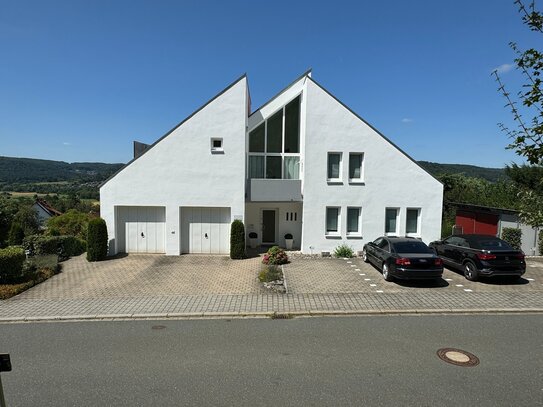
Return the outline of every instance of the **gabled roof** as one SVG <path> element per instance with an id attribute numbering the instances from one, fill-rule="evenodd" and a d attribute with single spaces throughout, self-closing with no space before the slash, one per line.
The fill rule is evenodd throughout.
<path id="1" fill-rule="evenodd" d="M 47 213 L 51 216 L 58 216 L 63 214 L 59 211 L 54 208 L 50 205 L 49 205 L 45 200 L 37 198 L 35 204 L 40 207 Z"/>
<path id="2" fill-rule="evenodd" d="M 443 183 L 423 167 L 415 160 L 393 142 L 383 134 L 377 129 L 369 123 L 336 97 L 329 91 L 316 81 L 310 76 L 308 76 L 309 80 L 311 81 L 322 90 L 351 113 L 357 118 L 369 127 L 375 132 L 406 157 L 419 167 L 425 172 L 441 184 L 443 185 Z"/>
<path id="3" fill-rule="evenodd" d="M 113 174 L 110 177 L 100 184 L 99 189 L 112 179 L 118 174 L 138 159 L 144 155 L 156 145 L 168 136 L 173 132 L 179 127 L 189 120 L 199 112 L 207 106 L 225 93 L 233 87 L 239 82 L 243 79 L 248 75 L 245 73 L 234 81 L 220 92 L 180 122 L 165 134 L 157 140 L 146 149 L 141 154 L 134 158 L 126 164 Z"/>
<path id="4" fill-rule="evenodd" d="M 289 89 L 294 85 L 301 79 L 305 77 L 310 77 L 312 70 L 310 67 L 308 70 L 298 77 L 288 85 L 271 98 L 257 109 L 250 113 L 249 117 L 253 116 L 256 113 L 273 101 Z"/>

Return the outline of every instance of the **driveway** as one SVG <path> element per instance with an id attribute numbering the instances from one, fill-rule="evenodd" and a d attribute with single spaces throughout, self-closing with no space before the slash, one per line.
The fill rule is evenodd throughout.
<path id="1" fill-rule="evenodd" d="M 75 299 L 98 298 L 137 298 L 161 295 L 197 295 L 220 294 L 245 294 L 262 292 L 257 278 L 260 262 L 258 258 L 254 258 L 234 261 L 224 256 L 202 256 L 194 255 L 172 256 L 139 254 L 131 254 L 126 256 L 99 262 L 88 263 L 84 255 L 73 258 L 62 263 L 64 269 L 61 273 L 15 297 L 19 300 L 28 299 Z"/>
<path id="2" fill-rule="evenodd" d="M 312 258 L 308 259 L 295 259 L 284 267 L 289 293 L 301 294 L 308 293 L 392 293 L 421 291 L 472 292 L 536 292 L 543 293 L 543 259 L 527 259 L 527 270 L 523 278 L 516 282 L 508 280 L 494 278 L 473 282 L 466 280 L 462 273 L 445 268 L 442 280 L 436 281 L 402 281 L 386 282 L 379 271 L 371 265 L 363 262 L 360 258 L 345 259 L 327 258 Z"/>

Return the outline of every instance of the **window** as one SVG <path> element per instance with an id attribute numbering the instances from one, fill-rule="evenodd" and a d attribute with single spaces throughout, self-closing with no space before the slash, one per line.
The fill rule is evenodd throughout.
<path id="1" fill-rule="evenodd" d="M 349 153 L 349 182 L 362 182 L 362 173 L 363 153 Z"/>
<path id="2" fill-rule="evenodd" d="M 379 248 L 387 252 L 390 252 L 390 246 L 388 241 L 384 239 L 382 239 L 377 245 Z"/>
<path id="3" fill-rule="evenodd" d="M 398 228 L 398 223 L 397 221 L 399 209 L 397 208 L 386 208 L 385 221 L 385 234 L 390 235 L 398 235 L 399 233 L 397 226 Z"/>
<path id="4" fill-rule="evenodd" d="M 265 123 L 263 123 L 249 133 L 249 152 L 264 152 L 265 140 Z"/>
<path id="5" fill-rule="evenodd" d="M 416 208 L 408 208 L 406 212 L 406 234 L 409 235 L 417 235 L 420 233 L 419 230 L 419 221 L 420 209 Z"/>
<path id="6" fill-rule="evenodd" d="M 361 235 L 361 208 L 355 208 L 349 207 L 347 210 L 347 235 Z"/>
<path id="7" fill-rule="evenodd" d="M 340 207 L 326 207 L 326 234 L 331 235 L 339 235 L 339 228 L 340 220 L 339 222 L 340 212 Z"/>
<path id="8" fill-rule="evenodd" d="M 255 179 L 260 179 L 264 178 L 264 156 L 249 156 L 249 177 L 250 179 L 257 178 Z"/>
<path id="9" fill-rule="evenodd" d="M 266 178 L 271 179 L 280 179 L 282 178 L 281 173 L 281 157 L 279 156 L 267 156 L 266 159 Z"/>
<path id="10" fill-rule="evenodd" d="M 328 181 L 339 181 L 341 178 L 341 153 L 328 153 L 328 168 L 327 177 Z"/>
<path id="11" fill-rule="evenodd" d="M 299 179 L 299 175 L 300 157 L 296 156 L 285 156 L 284 159 L 284 174 L 283 178 L 286 179 Z"/>
<path id="12" fill-rule="evenodd" d="M 248 178 L 295 179 L 300 179 L 300 130 L 300 95 L 265 120 L 249 133 L 248 170 Z"/>
<path id="13" fill-rule="evenodd" d="M 282 143 L 282 129 L 283 111 L 281 110 L 273 115 L 266 121 L 267 125 L 267 134 L 266 153 L 281 153 Z"/>
<path id="14" fill-rule="evenodd" d="M 211 152 L 224 152 L 223 147 L 223 139 L 221 138 L 211 138 Z"/>
<path id="15" fill-rule="evenodd" d="M 285 106 L 285 140 L 284 153 L 299 153 L 299 127 L 300 119 L 299 121 L 300 105 L 300 97 L 298 97 Z"/>

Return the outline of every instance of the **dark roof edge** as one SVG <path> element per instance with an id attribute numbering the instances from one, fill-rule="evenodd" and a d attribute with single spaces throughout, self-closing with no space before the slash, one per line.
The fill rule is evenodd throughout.
<path id="1" fill-rule="evenodd" d="M 309 77 L 309 79 L 330 96 L 350 112 L 361 121 L 371 128 L 374 131 L 394 147 L 401 153 L 414 163 L 425 172 L 441 184 L 444 185 L 443 183 L 427 170 L 423 167 L 415 160 L 393 142 L 387 137 L 378 130 L 350 108 L 336 97 L 329 91 L 316 81 L 313 78 Z"/>
<path id="2" fill-rule="evenodd" d="M 176 125 L 161 137 L 153 143 L 140 155 L 136 158 L 134 158 L 127 163 L 103 182 L 99 186 L 100 189 L 103 186 L 117 175 L 135 161 L 144 155 L 156 145 L 161 141 L 168 136 L 179 127 L 189 120 L 199 112 L 225 93 L 243 79 L 247 77 L 246 72 L 237 79 L 208 101 Z"/>
<path id="3" fill-rule="evenodd" d="M 297 82 L 303 78 L 307 76 L 312 72 L 312 68 L 310 68 L 293 81 L 287 86 L 280 91 L 272 97 L 257 109 L 250 113 L 249 117 L 250 117 L 257 112 L 266 106 L 282 94 L 293 86 Z"/>
<path id="4" fill-rule="evenodd" d="M 516 214 L 520 213 L 520 211 L 512 209 L 504 208 L 493 207 L 481 205 L 465 203 L 453 202 L 446 202 L 447 205 L 454 206 L 458 208 L 473 209 L 482 209 L 490 211 L 498 212 L 503 213 Z"/>

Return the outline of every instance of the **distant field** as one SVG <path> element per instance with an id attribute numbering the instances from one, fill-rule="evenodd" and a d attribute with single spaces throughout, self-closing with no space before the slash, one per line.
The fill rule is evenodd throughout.
<path id="1" fill-rule="evenodd" d="M 20 192 L 8 191 L 4 191 L 2 192 L 9 193 L 11 196 L 16 197 L 32 197 L 35 195 L 39 195 L 37 196 L 42 197 L 48 195 L 57 195 L 56 193 L 44 194 L 46 193 L 27 192 Z"/>
<path id="2" fill-rule="evenodd" d="M 36 185 L 67 185 L 71 183 L 68 181 L 55 181 L 53 182 L 39 182 L 33 183 Z"/>

